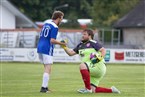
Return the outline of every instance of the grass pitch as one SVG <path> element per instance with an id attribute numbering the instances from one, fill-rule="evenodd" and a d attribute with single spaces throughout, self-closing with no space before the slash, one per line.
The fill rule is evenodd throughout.
<path id="1" fill-rule="evenodd" d="M 121 94 L 105 93 L 84 94 L 78 94 L 76 90 L 83 87 L 83 83 L 81 79 L 81 76 L 79 72 L 79 66 L 76 64 L 68 63 L 66 64 L 54 63 L 52 67 L 52 72 L 49 87 L 53 92 L 48 94 L 39 92 L 41 85 L 43 70 L 43 66 L 38 63 L 14 63 L 10 62 L 12 63 L 0 63 L 0 97 L 145 97 L 145 65 L 141 64 L 132 64 L 134 65 L 128 64 L 108 64 L 107 67 L 107 72 L 105 76 L 101 82 L 100 81 L 100 86 L 107 87 L 116 86 L 121 92 Z"/>

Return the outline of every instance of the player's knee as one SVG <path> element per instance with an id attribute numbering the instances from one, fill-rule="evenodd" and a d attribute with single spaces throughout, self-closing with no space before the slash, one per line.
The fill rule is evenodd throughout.
<path id="1" fill-rule="evenodd" d="M 51 65 L 45 65 L 44 68 L 44 72 L 48 73 L 49 75 L 51 71 Z"/>
<path id="2" fill-rule="evenodd" d="M 87 69 L 86 64 L 82 63 L 80 65 L 80 70 L 83 69 Z"/>

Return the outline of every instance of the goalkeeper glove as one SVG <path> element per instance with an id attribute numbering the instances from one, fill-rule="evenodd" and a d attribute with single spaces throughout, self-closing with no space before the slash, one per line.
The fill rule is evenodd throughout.
<path id="1" fill-rule="evenodd" d="M 60 41 L 63 43 L 67 43 L 69 41 L 66 39 Z"/>
<path id="2" fill-rule="evenodd" d="M 68 41 L 66 38 L 65 40 L 61 40 L 62 43 L 67 43 Z M 60 46 L 64 49 L 67 49 L 68 47 L 64 45 L 62 45 Z"/>
<path id="3" fill-rule="evenodd" d="M 93 64 L 100 62 L 103 58 L 100 52 L 94 52 L 96 53 L 91 53 L 90 55 L 90 59 Z"/>
<path id="4" fill-rule="evenodd" d="M 104 57 L 100 54 L 96 54 L 96 57 L 100 62 L 103 58 Z"/>

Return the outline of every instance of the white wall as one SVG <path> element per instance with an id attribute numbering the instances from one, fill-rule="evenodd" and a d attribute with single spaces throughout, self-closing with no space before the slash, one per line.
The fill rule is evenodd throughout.
<path id="1" fill-rule="evenodd" d="M 15 20 L 16 22 L 15 17 L 11 12 L 8 11 L 10 10 L 8 10 L 0 4 L 0 29 L 15 29 L 16 27 L 16 26 Z"/>
<path id="2" fill-rule="evenodd" d="M 124 37 L 124 44 L 129 45 L 140 45 L 145 46 L 145 28 L 131 28 L 129 29 L 128 27 L 127 29 L 123 29 Z"/>

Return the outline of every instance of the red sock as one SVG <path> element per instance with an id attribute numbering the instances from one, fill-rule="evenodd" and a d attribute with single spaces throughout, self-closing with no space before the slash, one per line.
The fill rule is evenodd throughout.
<path id="1" fill-rule="evenodd" d="M 98 93 L 112 93 L 112 89 L 108 88 L 98 87 L 96 87 L 95 92 Z"/>
<path id="2" fill-rule="evenodd" d="M 83 82 L 84 80 L 85 88 L 86 88 L 90 90 L 91 89 L 90 80 L 90 74 L 88 70 L 87 69 L 83 69 L 81 70 L 80 71 L 82 76 Z"/>

